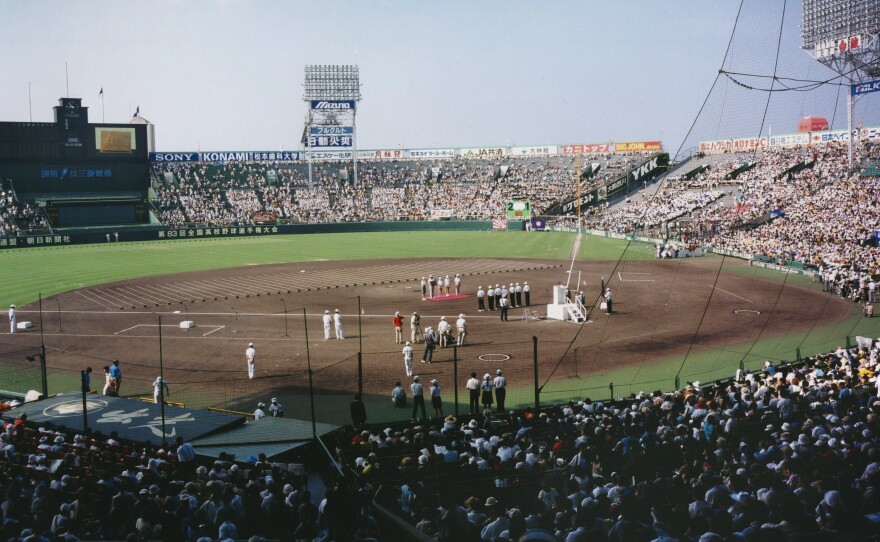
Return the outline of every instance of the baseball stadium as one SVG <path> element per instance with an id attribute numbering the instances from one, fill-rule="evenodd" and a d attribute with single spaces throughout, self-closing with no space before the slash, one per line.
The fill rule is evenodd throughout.
<path id="1" fill-rule="evenodd" d="M 874 316 L 880 268 L 880 107 L 880 1 L 789 0 L 772 5 L 744 0 L 726 13 L 716 72 L 698 74 L 705 89 L 695 103 L 672 104 L 636 137 L 593 121 L 574 138 L 523 146 L 506 139 L 413 146 L 370 134 L 370 89 L 365 65 L 304 63 L 295 148 L 277 150 L 165 148 L 162 122 L 151 123 L 138 105 L 124 121 L 105 123 L 104 85 L 95 98 L 60 97 L 49 122 L 0 118 L 0 383 L 0 538 L 11 540 L 605 541 L 616 540 L 878 540 L 880 532 L 880 317 Z M 664 78 L 685 77 L 687 69 L 669 63 Z M 635 107 L 621 87 L 618 108 Z M 386 145 L 359 149 L 358 138 Z M 664 126 L 682 133 L 664 140 Z"/>

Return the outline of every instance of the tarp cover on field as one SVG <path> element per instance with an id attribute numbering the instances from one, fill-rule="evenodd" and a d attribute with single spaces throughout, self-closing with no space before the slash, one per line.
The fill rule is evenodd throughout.
<path id="1" fill-rule="evenodd" d="M 159 405 L 123 398 L 88 394 L 87 399 L 88 424 L 90 431 L 108 435 L 115 430 L 121 439 L 160 445 L 163 440 L 161 409 Z M 72 390 L 44 400 L 27 403 L 3 413 L 2 418 L 8 420 L 15 419 L 23 412 L 27 413 L 28 422 L 39 424 L 50 423 L 54 426 L 61 427 L 73 432 L 83 433 L 82 394 Z M 165 406 L 165 429 L 164 440 L 171 443 L 179 436 L 188 441 L 244 422 L 244 418 L 240 416 L 169 406 Z"/>

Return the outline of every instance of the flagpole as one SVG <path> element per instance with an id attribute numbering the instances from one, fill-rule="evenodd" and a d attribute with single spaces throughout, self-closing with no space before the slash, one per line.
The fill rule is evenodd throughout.
<path id="1" fill-rule="evenodd" d="M 70 98 L 69 97 L 69 81 L 68 68 L 68 64 L 69 63 L 65 62 L 65 68 L 66 88 L 66 97 Z"/>
<path id="2" fill-rule="evenodd" d="M 31 84 L 29 81 L 28 85 L 28 89 L 29 109 L 29 114 L 30 122 L 33 122 L 32 113 L 32 109 L 31 88 Z"/>
<path id="3" fill-rule="evenodd" d="M 102 123 L 105 123 L 105 107 L 104 98 L 103 87 L 101 87 L 101 91 L 102 109 Z"/>

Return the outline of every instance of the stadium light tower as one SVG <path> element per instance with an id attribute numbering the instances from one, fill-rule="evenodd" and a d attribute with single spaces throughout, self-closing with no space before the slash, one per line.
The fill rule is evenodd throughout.
<path id="1" fill-rule="evenodd" d="M 306 144 L 309 166 L 309 183 L 312 184 L 312 148 L 317 147 L 328 150 L 329 152 L 351 150 L 353 162 L 354 184 L 358 185 L 356 131 L 355 121 L 357 105 L 362 98 L 360 91 L 359 70 L 358 65 L 305 65 L 305 71 L 303 100 L 309 104 L 302 141 Z"/>
<path id="2" fill-rule="evenodd" d="M 850 85 L 880 77 L 880 12 L 880 0 L 803 0 L 801 32 L 802 38 L 802 48 L 808 51 L 814 59 L 844 77 Z M 853 98 L 851 92 L 847 92 L 848 98 L 849 168 L 853 168 Z"/>

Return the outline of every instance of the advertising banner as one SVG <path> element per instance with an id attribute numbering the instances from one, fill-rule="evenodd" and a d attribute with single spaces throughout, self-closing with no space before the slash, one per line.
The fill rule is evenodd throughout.
<path id="1" fill-rule="evenodd" d="M 326 100 L 311 100 L 310 105 L 311 109 L 322 111 L 354 111 L 356 107 L 356 102 L 352 100 L 338 100 L 334 101 Z"/>
<path id="2" fill-rule="evenodd" d="M 611 152 L 611 144 L 606 143 L 602 144 L 584 144 L 562 145 L 562 154 L 605 154 Z"/>
<path id="3" fill-rule="evenodd" d="M 810 133 L 810 144 L 822 144 L 836 142 L 847 142 L 849 139 L 847 130 L 828 130 L 830 131 L 814 132 Z"/>
<path id="4" fill-rule="evenodd" d="M 494 148 L 463 148 L 459 150 L 462 157 L 483 158 L 493 158 L 506 156 L 507 153 L 505 148 L 501 147 Z"/>
<path id="5" fill-rule="evenodd" d="M 353 157 L 353 151 L 349 150 L 347 151 L 311 151 L 311 160 L 351 160 Z M 304 153 L 304 157 L 308 157 L 308 153 Z"/>
<path id="6" fill-rule="evenodd" d="M 851 85 L 851 92 L 852 96 L 870 93 L 880 91 L 880 79 L 872 81 Z"/>
<path id="7" fill-rule="evenodd" d="M 796 134 L 792 134 L 772 136 L 768 137 L 768 143 L 769 147 L 790 147 L 809 144 L 810 140 L 810 133 L 798 133 Z"/>
<path id="8" fill-rule="evenodd" d="M 859 137 L 863 140 L 867 139 L 872 140 L 880 139 L 880 128 L 862 128 L 859 132 Z"/>
<path id="9" fill-rule="evenodd" d="M 158 163 L 194 162 L 198 161 L 221 162 L 273 162 L 277 161 L 292 162 L 301 160 L 300 152 L 294 151 L 235 151 L 199 152 L 191 151 L 187 152 L 157 152 L 149 153 L 150 162 Z"/>
<path id="10" fill-rule="evenodd" d="M 352 126 L 337 126 L 310 126 L 310 135 L 351 135 L 355 132 Z"/>
<path id="11" fill-rule="evenodd" d="M 732 140 L 732 150 L 735 152 L 750 151 L 767 148 L 768 144 L 768 137 L 748 137 L 746 138 L 739 138 Z"/>
<path id="12" fill-rule="evenodd" d="M 413 149 L 408 151 L 411 158 L 444 158 L 456 156 L 456 150 L 449 148 L 447 149 Z"/>
<path id="13" fill-rule="evenodd" d="M 431 209 L 430 214 L 432 220 L 451 219 L 453 214 L 451 209 Z"/>
<path id="14" fill-rule="evenodd" d="M 342 147 L 347 148 L 353 146 L 353 137 L 350 135 L 322 135 L 320 136 L 309 136 L 308 141 L 308 146 L 312 148 L 338 148 Z"/>
<path id="15" fill-rule="evenodd" d="M 368 150 L 358 151 L 358 157 L 360 160 L 383 159 L 401 159 L 409 157 L 409 151 L 402 149 L 388 149 L 384 150 Z"/>
<path id="16" fill-rule="evenodd" d="M 705 141 L 699 143 L 699 152 L 706 154 L 719 154 L 731 151 L 733 146 L 732 140 L 728 139 L 723 140 Z"/>
<path id="17" fill-rule="evenodd" d="M 614 153 L 629 152 L 659 151 L 662 150 L 662 142 L 658 141 L 644 141 L 640 142 L 614 142 Z"/>
<path id="18" fill-rule="evenodd" d="M 555 146 L 542 146 L 520 147 L 512 147 L 510 153 L 514 156 L 539 155 L 554 155 L 558 154 L 558 147 L 554 145 Z"/>

